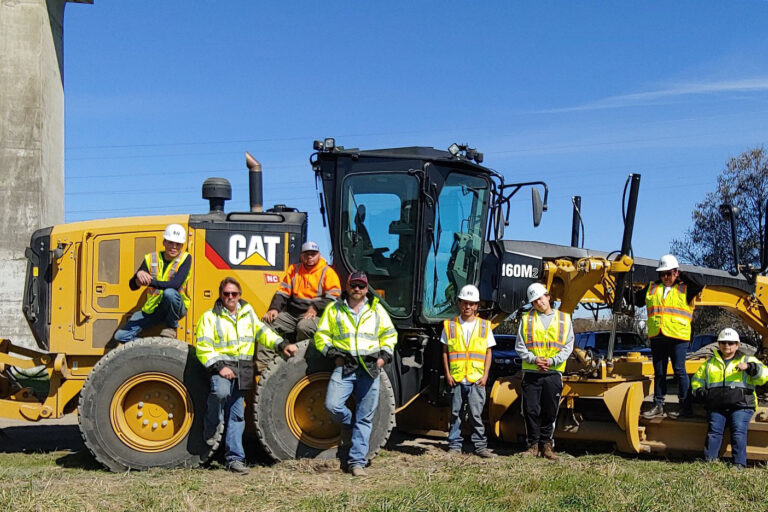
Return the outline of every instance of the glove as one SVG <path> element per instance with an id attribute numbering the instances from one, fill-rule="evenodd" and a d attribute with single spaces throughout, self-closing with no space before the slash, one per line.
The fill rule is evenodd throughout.
<path id="1" fill-rule="evenodd" d="M 706 395 L 706 390 L 703 388 L 698 388 L 694 390 L 693 389 L 692 394 L 693 398 L 700 401 L 704 399 Z"/>

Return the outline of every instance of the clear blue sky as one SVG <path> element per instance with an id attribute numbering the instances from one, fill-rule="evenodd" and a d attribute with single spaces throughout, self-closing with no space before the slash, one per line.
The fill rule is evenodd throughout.
<path id="1" fill-rule="evenodd" d="M 265 204 L 285 203 L 309 211 L 309 235 L 328 248 L 308 161 L 313 139 L 334 136 L 340 145 L 365 149 L 417 145 L 445 148 L 453 142 L 468 142 L 485 153 L 485 164 L 505 174 L 507 182 L 542 179 L 550 185 L 550 208 L 538 230 L 531 229 L 529 195 L 515 204 L 506 237 L 569 244 L 572 195 L 582 195 L 587 248 L 618 250 L 621 238 L 621 193 L 628 172 L 643 174 L 634 241 L 635 254 L 656 259 L 691 224 L 691 208 L 715 187 L 715 179 L 729 158 L 768 141 L 768 2 L 755 0 L 660 2 L 534 1 L 304 2 L 95 0 L 94 5 L 67 4 L 65 19 L 66 170 L 66 220 L 169 213 L 201 213 L 208 209 L 200 196 L 201 182 L 208 176 L 228 177 L 235 189 L 227 210 L 248 210 L 246 149 L 264 164 Z"/>

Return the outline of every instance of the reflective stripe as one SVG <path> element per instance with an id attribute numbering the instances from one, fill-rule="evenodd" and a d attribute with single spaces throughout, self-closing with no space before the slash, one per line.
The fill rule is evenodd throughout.
<path id="1" fill-rule="evenodd" d="M 323 291 L 323 285 L 326 272 L 327 272 L 328 266 L 325 266 L 322 271 L 320 276 L 316 295 L 318 298 L 322 297 Z"/>
<path id="2" fill-rule="evenodd" d="M 564 343 L 555 342 L 549 341 L 534 341 L 536 342 L 525 343 L 526 348 L 530 350 L 535 348 L 548 349 L 554 347 L 559 349 L 557 350 L 562 350 L 567 345 Z"/>
<path id="3" fill-rule="evenodd" d="M 678 316 L 684 318 L 688 320 L 692 320 L 693 314 L 690 312 L 682 309 L 669 306 L 651 306 L 647 308 L 648 316 L 667 314 L 674 316 Z"/>

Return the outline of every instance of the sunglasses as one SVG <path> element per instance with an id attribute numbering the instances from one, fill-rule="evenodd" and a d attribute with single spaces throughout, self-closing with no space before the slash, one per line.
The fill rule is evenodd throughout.
<path id="1" fill-rule="evenodd" d="M 363 289 L 367 288 L 367 285 L 366 284 L 356 283 L 350 283 L 349 286 L 352 289 Z"/>
<path id="2" fill-rule="evenodd" d="M 241 293 L 239 292 L 222 292 L 222 295 L 225 297 L 236 297 L 240 296 Z"/>
<path id="3" fill-rule="evenodd" d="M 718 341 L 719 344 L 728 345 L 735 345 L 739 343 L 735 341 L 731 341 L 722 340 Z"/>

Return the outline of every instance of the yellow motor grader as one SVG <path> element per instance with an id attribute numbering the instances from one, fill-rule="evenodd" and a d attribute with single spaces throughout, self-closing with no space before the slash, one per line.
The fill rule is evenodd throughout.
<path id="1" fill-rule="evenodd" d="M 224 212 L 224 202 L 232 196 L 227 180 L 209 178 L 203 185 L 203 197 L 211 203 L 208 213 L 86 221 L 36 230 L 30 241 L 23 311 L 38 345 L 33 349 L 0 340 L 0 416 L 39 422 L 77 411 L 84 441 L 98 460 L 113 471 L 159 467 L 195 466 L 209 459 L 212 449 L 202 441 L 201 426 L 208 384 L 204 370 L 195 357 L 193 331 L 196 320 L 217 299 L 217 285 L 224 276 L 233 275 L 244 285 L 244 298 L 263 314 L 285 268 L 298 260 L 300 244 L 306 239 L 307 214 L 282 205 L 261 212 L 261 166 L 250 158 L 251 212 Z M 526 306 L 525 289 L 534 281 L 545 282 L 564 311 L 573 311 L 579 303 L 606 303 L 618 310 L 623 288 L 652 279 L 651 263 L 628 256 L 640 176 L 632 176 L 622 250 L 614 256 L 569 246 L 502 240 L 511 215 L 510 199 L 524 187 L 531 187 L 535 225 L 546 208 L 548 187 L 541 181 L 508 184 L 500 174 L 482 165 L 483 154 L 465 145 L 452 144 L 447 151 L 418 147 L 371 150 L 345 149 L 330 139 L 315 142 L 310 164 L 319 190 L 320 216 L 328 228 L 334 267 L 343 279 L 353 270 L 368 273 L 371 292 L 380 298 L 399 332 L 395 360 L 385 368 L 371 439 L 370 457 L 384 446 L 394 425 L 421 432 L 447 431 L 448 422 L 439 338 L 442 321 L 457 314 L 455 295 L 465 283 L 480 286 L 483 314 L 498 321 Z M 640 405 L 651 389 L 651 363 L 640 355 L 593 360 L 583 355 L 568 368 L 557 438 L 608 442 L 627 452 L 699 450 L 703 439 L 703 418 L 676 422 L 639 419 Z M 340 434 L 322 405 L 331 368 L 311 344 L 301 342 L 298 356 L 287 360 L 276 356 L 258 379 L 252 405 L 254 430 L 265 451 L 277 460 L 301 457 L 335 457 Z M 174 339 L 150 336 L 119 346 L 112 339 L 115 329 L 143 304 L 142 291 L 131 291 L 128 283 L 145 253 L 160 249 L 164 226 L 177 222 L 187 228 L 192 267 L 187 291 L 193 302 Z M 705 269 L 688 269 L 700 272 L 706 284 L 697 304 L 730 307 L 763 335 L 767 321 L 763 274 L 737 275 Z M 514 442 L 520 431 L 516 378 L 498 380 L 490 394 L 489 419 L 496 436 Z M 750 427 L 749 457 L 764 459 L 768 443 L 760 414 Z M 36 366 L 48 376 L 46 390 L 30 388 L 18 375 Z"/>

